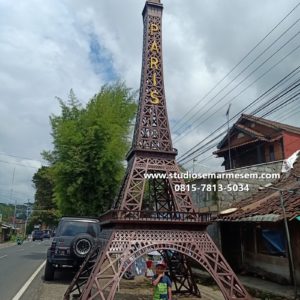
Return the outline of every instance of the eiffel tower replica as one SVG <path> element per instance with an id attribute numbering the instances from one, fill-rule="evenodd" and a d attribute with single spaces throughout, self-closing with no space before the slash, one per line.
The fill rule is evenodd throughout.
<path id="1" fill-rule="evenodd" d="M 180 170 L 175 160 L 177 152 L 172 146 L 167 114 L 163 77 L 161 20 L 163 7 L 159 0 L 148 0 L 145 5 L 143 12 L 144 29 L 143 40 L 143 55 L 139 102 L 132 146 L 126 157 L 128 164 L 127 170 L 117 198 L 111 210 L 100 217 L 102 228 L 100 242 L 88 255 L 65 294 L 64 299 L 68 299 L 77 291 L 77 297 L 84 300 L 89 299 L 113 300 L 122 277 L 135 260 L 154 250 L 160 251 L 168 265 L 170 275 L 174 288 L 174 293 L 185 293 L 201 297 L 191 269 L 191 261 L 196 262 L 209 272 L 219 287 L 225 299 L 252 299 L 246 291 L 206 231 L 207 227 L 210 223 L 210 214 L 202 214 L 198 213 L 192 202 L 191 197 L 185 186 L 183 179 L 179 178 Z"/>

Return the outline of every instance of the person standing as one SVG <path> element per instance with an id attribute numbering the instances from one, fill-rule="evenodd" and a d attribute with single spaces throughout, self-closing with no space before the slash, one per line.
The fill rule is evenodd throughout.
<path id="1" fill-rule="evenodd" d="M 156 265 L 156 273 L 153 277 L 152 282 L 153 287 L 154 285 L 153 294 L 153 300 L 172 300 L 172 284 L 170 279 L 165 273 L 167 267 L 165 263 L 161 262 Z"/>

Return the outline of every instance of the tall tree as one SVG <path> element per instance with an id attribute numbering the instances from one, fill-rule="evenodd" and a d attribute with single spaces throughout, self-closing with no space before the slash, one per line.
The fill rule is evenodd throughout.
<path id="1" fill-rule="evenodd" d="M 35 200 L 32 213 L 30 217 L 29 222 L 28 231 L 30 232 L 33 228 L 34 225 L 42 224 L 48 227 L 54 227 L 57 225 L 60 214 L 57 208 L 56 202 L 54 201 L 53 194 L 53 178 L 52 171 L 51 167 L 47 167 L 43 166 L 34 174 L 32 181 L 36 190 L 35 195 Z"/>
<path id="2" fill-rule="evenodd" d="M 98 215 L 109 209 L 116 194 L 122 177 L 124 173 L 124 156 L 129 147 L 128 136 L 136 109 L 136 105 L 134 101 L 134 95 L 124 84 L 118 83 L 113 85 L 103 87 L 100 92 L 92 98 L 84 109 L 80 104 L 71 90 L 68 102 L 59 99 L 62 113 L 58 116 L 51 116 L 51 121 L 54 151 L 44 153 L 44 157 L 48 159 L 52 165 L 54 184 L 54 196 L 62 214 L 73 215 Z"/>

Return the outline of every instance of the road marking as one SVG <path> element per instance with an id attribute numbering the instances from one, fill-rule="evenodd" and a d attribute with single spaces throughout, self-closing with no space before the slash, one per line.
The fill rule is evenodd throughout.
<path id="1" fill-rule="evenodd" d="M 0 259 L 8 256 L 6 255 L 4 255 L 0 257 Z"/>
<path id="2" fill-rule="evenodd" d="M 46 260 L 45 260 L 32 275 L 23 286 L 19 291 L 12 299 L 13 300 L 19 300 L 24 293 L 35 278 L 46 263 Z"/>
<path id="3" fill-rule="evenodd" d="M 16 251 L 17 252 L 26 250 L 23 248 Z"/>

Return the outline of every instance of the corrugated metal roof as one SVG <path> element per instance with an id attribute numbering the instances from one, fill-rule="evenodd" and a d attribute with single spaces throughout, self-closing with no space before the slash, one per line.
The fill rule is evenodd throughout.
<path id="1" fill-rule="evenodd" d="M 237 220 L 237 221 L 242 222 L 276 222 L 280 220 L 281 218 L 279 214 L 268 214 L 264 215 L 258 215 L 245 217 Z"/>

